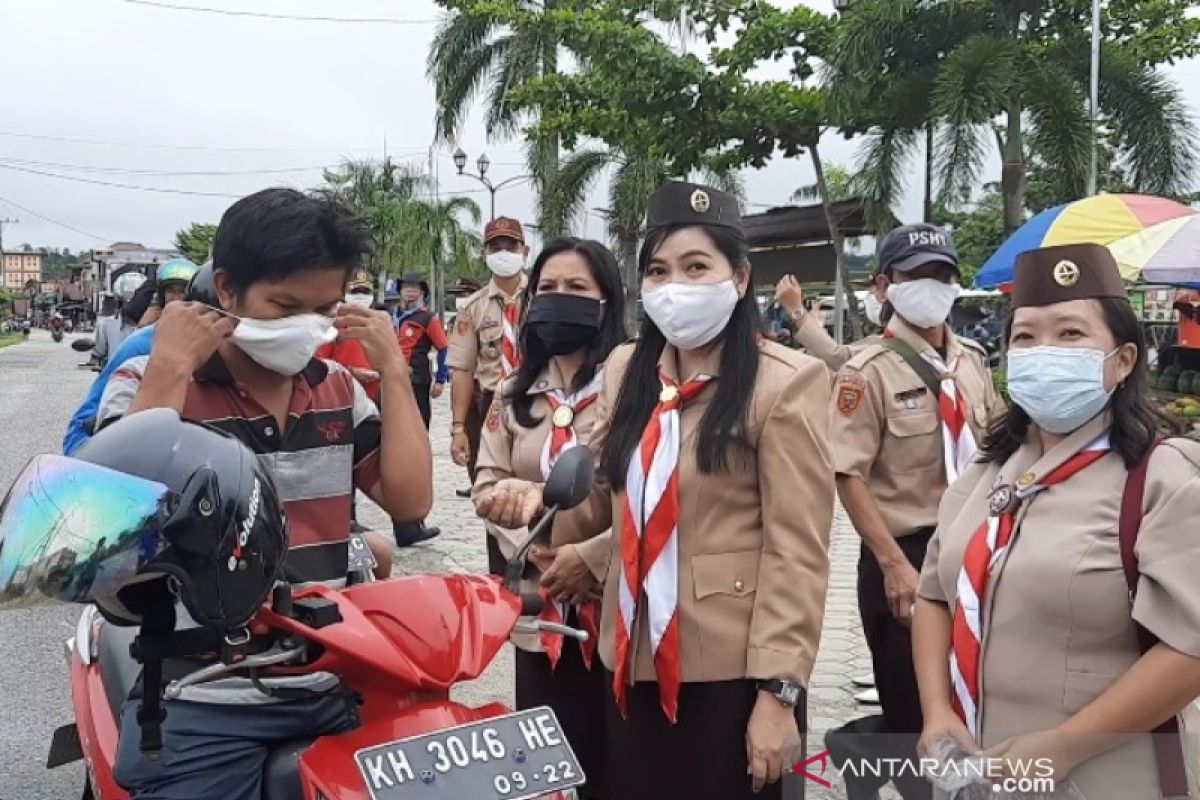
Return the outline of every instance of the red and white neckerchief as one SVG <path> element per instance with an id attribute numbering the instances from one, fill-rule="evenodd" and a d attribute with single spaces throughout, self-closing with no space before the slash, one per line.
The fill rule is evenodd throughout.
<path id="1" fill-rule="evenodd" d="M 662 391 L 628 467 L 625 489 L 624 516 L 620 533 L 622 568 L 619 578 L 613 691 L 620 709 L 625 714 L 630 644 L 642 591 L 645 591 L 648 629 L 662 709 L 672 724 L 677 720 L 678 695 L 681 681 L 678 619 L 678 579 L 679 461 L 681 442 L 680 408 L 698 395 L 713 378 L 702 374 L 681 386 L 660 372 Z"/>
<path id="2" fill-rule="evenodd" d="M 977 451 L 978 447 L 970 426 L 967 421 L 967 407 L 965 399 L 954 378 L 954 373 L 960 356 L 953 355 L 947 364 L 935 352 L 923 351 L 920 356 L 936 369 L 941 377 L 938 402 L 940 411 L 946 478 L 948 485 L 954 483 L 970 463 Z"/>
<path id="3" fill-rule="evenodd" d="M 548 479 L 550 472 L 562 453 L 578 444 L 578 438 L 573 427 L 574 419 L 597 400 L 602 386 L 602 374 L 598 374 L 587 386 L 570 395 L 556 389 L 544 395 L 551 409 L 552 429 L 542 448 L 540 463 L 543 479 Z M 577 617 L 580 625 L 589 635 L 588 640 L 580 644 L 585 664 L 590 670 L 595 650 L 598 634 L 599 602 L 591 601 L 577 607 Z M 565 624 L 569 605 L 544 596 L 543 610 L 538 618 L 551 622 Z M 550 660 L 553 669 L 557 664 L 562 652 L 563 636 L 544 632 L 539 635 L 541 643 Z"/>
<path id="4" fill-rule="evenodd" d="M 518 347 L 517 333 L 520 313 L 519 304 L 516 299 L 505 300 L 503 312 L 500 373 L 502 380 L 517 370 L 520 364 L 520 353 Z"/>
<path id="5" fill-rule="evenodd" d="M 949 666 L 952 688 L 952 706 L 973 735 L 977 735 L 979 690 L 982 661 L 983 613 L 986 589 L 992 567 L 1000 562 L 1014 534 L 1016 517 L 1022 504 L 1036 494 L 1068 479 L 1110 452 L 1110 436 L 1106 433 L 1047 474 L 1040 482 L 1022 487 L 1000 486 L 992 494 L 988 517 L 975 532 L 968 543 L 957 581 L 955 607 L 953 612 Z"/>

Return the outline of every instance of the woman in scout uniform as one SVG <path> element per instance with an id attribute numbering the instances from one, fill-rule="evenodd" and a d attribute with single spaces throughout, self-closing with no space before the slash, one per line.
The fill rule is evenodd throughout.
<path id="1" fill-rule="evenodd" d="M 544 481 L 561 453 L 573 446 L 586 445 L 594 424 L 603 364 L 613 349 L 625 340 L 624 298 L 619 269 L 611 252 L 598 242 L 565 237 L 547 244 L 533 265 L 525 303 L 527 311 L 520 338 L 521 365 L 491 407 L 482 437 L 474 490 L 477 497 L 505 479 Z M 550 595 L 542 617 L 591 631 L 593 638 L 581 644 L 548 634 L 516 640 L 516 703 L 521 709 L 550 705 L 556 712 L 589 780 L 583 797 L 604 798 L 605 758 L 602 726 L 605 689 L 603 669 L 594 661 L 599 605 L 593 596 L 607 566 L 608 537 L 602 536 L 586 542 L 534 549 L 526 574 L 529 592 L 536 592 L 539 577 Z M 498 573 L 528 531 L 489 527 L 491 570 Z"/>
<path id="2" fill-rule="evenodd" d="M 612 690 L 606 716 L 610 795 L 625 800 L 671 797 L 720 800 L 781 796 L 778 780 L 800 758 L 806 685 L 816 656 L 827 583 L 833 484 L 828 429 L 828 377 L 821 362 L 761 338 L 746 243 L 736 198 L 708 187 L 675 181 L 650 198 L 647 236 L 639 257 L 645 317 L 638 342 L 616 349 L 607 364 L 590 445 L 600 456 L 597 489 L 585 504 L 572 510 L 555 536 L 588 538 L 613 528 L 601 618 L 600 652 Z M 477 500 L 479 514 L 501 525 L 524 525 L 541 509 L 541 485 L 506 480 Z"/>
<path id="3" fill-rule="evenodd" d="M 968 465 L 991 417 L 1003 408 L 993 386 L 984 351 L 975 343 L 954 335 L 946 321 L 959 290 L 957 254 L 949 234 L 931 225 L 911 225 L 891 231 L 881 249 L 876 285 L 888 299 L 884 314 L 890 314 L 883 340 L 862 350 L 845 365 L 835 379 L 831 434 L 839 496 L 863 542 L 859 565 L 858 601 L 883 715 L 880 732 L 890 734 L 883 757 L 912 758 L 922 722 L 912 659 L 909 629 L 919 570 L 936 523 L 940 496 Z M 899 775 L 892 781 L 906 800 L 929 798 L 930 784 L 916 776 Z"/>
<path id="4" fill-rule="evenodd" d="M 1196 535 L 1200 509 L 1200 444 L 1172 439 L 1155 446 L 1142 330 L 1126 298 L 1117 265 L 1106 248 L 1088 244 L 1043 248 L 1020 255 L 1016 266 L 1009 333 L 1008 382 L 1013 407 L 984 440 L 980 459 L 947 494 L 921 576 L 913 638 L 926 726 L 922 747 L 946 735 L 1005 758 L 1010 770 L 1041 757 L 1053 760 L 1059 782 L 1069 776 L 1086 800 L 1137 800 L 1186 795 L 1185 767 L 1197 767 L 1194 741 L 1184 752 L 1168 728 L 1200 691 L 1200 555 Z M 1101 736 L 1097 734 L 1143 734 L 1158 729 L 1160 736 Z"/>

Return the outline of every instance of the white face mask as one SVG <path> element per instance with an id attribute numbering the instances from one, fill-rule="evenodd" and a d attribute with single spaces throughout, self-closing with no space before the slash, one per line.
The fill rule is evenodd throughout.
<path id="1" fill-rule="evenodd" d="M 1113 392 L 1105 387 L 1104 368 L 1106 360 L 1118 351 L 1106 354 L 1100 348 L 1038 346 L 1012 349 L 1007 354 L 1007 389 L 1013 401 L 1022 408 L 1039 427 L 1053 434 L 1067 434 L 1081 427 L 1102 411 L 1108 404 Z"/>
<path id="2" fill-rule="evenodd" d="M 643 292 L 642 300 L 646 313 L 661 331 L 669 343 L 678 349 L 686 351 L 702 347 L 715 339 L 725 328 L 739 299 L 736 283 L 732 279 L 713 284 L 669 283 Z"/>
<path id="3" fill-rule="evenodd" d="M 241 319 L 230 338 L 244 353 L 264 368 L 282 375 L 296 375 L 305 368 L 321 345 L 334 341 L 338 337 L 331 317 L 315 313 L 308 313 L 272 320 Z"/>
<path id="4" fill-rule="evenodd" d="M 347 293 L 344 298 L 344 302 L 348 305 L 363 309 L 370 309 L 373 304 L 373 295 L 362 293 Z"/>
<path id="5" fill-rule="evenodd" d="M 889 285 L 887 293 L 888 299 L 902 318 L 913 326 L 924 329 L 935 328 L 945 323 L 961 289 L 956 283 L 944 283 L 938 279 L 927 278 Z"/>
<path id="6" fill-rule="evenodd" d="M 869 292 L 864 299 L 864 312 L 867 319 L 875 326 L 882 326 L 881 316 L 882 310 L 882 304 L 873 292 Z"/>
<path id="7" fill-rule="evenodd" d="M 505 251 L 498 251 L 487 255 L 485 260 L 487 265 L 493 274 L 502 278 L 512 277 L 520 273 L 525 265 L 525 256 L 520 253 Z"/>

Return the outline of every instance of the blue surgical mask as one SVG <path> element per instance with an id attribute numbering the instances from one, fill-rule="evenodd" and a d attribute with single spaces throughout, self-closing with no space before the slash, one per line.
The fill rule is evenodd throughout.
<path id="1" fill-rule="evenodd" d="M 1010 350 L 1007 359 L 1007 389 L 1012 400 L 1024 410 L 1039 427 L 1052 434 L 1063 435 L 1078 429 L 1097 415 L 1108 405 L 1113 391 L 1105 387 L 1104 366 L 1107 359 L 1118 351 L 1106 354 L 1097 348 L 1037 346 Z"/>

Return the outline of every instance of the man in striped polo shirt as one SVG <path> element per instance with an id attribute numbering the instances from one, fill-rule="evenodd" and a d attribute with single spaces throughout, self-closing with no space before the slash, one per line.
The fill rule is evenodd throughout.
<path id="1" fill-rule="evenodd" d="M 185 418 L 219 427 L 248 445 L 271 469 L 286 510 L 291 545 L 284 574 L 294 585 L 321 581 L 340 586 L 346 578 L 352 492 L 358 487 L 395 519 L 423 519 L 432 503 L 432 464 L 429 443 L 412 390 L 408 370 L 388 314 L 342 304 L 347 279 L 367 251 L 367 236 L 359 221 L 331 199 L 287 189 L 267 189 L 236 202 L 223 216 L 214 241 L 214 282 L 221 310 L 196 303 L 171 303 L 162 311 L 150 356 L 128 360 L 113 375 L 99 405 L 98 426 L 148 408 L 174 408 Z M 165 702 L 164 745 L 168 757 L 149 761 L 138 752 L 137 700 L 127 701 L 122 719 L 116 778 L 139 800 L 172 800 L 177 797 L 221 797 L 225 800 L 259 800 L 263 766 L 272 743 L 349 729 L 357 723 L 353 701 L 335 690 L 297 701 L 243 691 L 221 692 L 214 686 L 202 697 Z M 314 358 L 317 347 L 338 335 L 360 342 L 374 370 L 380 374 L 382 415 L 357 381 L 341 366 Z"/>

